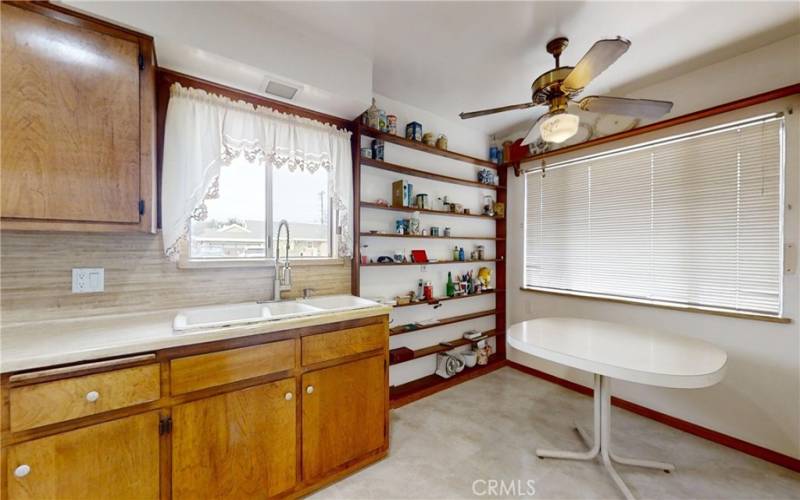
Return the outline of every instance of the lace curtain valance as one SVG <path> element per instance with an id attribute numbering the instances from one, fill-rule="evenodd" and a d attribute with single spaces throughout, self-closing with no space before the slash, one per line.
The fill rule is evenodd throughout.
<path id="1" fill-rule="evenodd" d="M 205 218 L 205 200 L 215 197 L 220 170 L 235 157 L 243 154 L 248 161 L 258 161 L 276 168 L 299 169 L 313 173 L 320 169 L 329 171 L 329 189 L 337 215 L 337 243 L 339 256 L 352 256 L 352 162 L 350 146 L 350 133 L 320 122 L 278 112 L 272 109 L 222 97 L 175 83 L 171 88 L 165 126 L 162 178 L 162 231 L 165 251 L 170 258 L 177 259 L 181 242 L 187 237 L 191 220 Z"/>

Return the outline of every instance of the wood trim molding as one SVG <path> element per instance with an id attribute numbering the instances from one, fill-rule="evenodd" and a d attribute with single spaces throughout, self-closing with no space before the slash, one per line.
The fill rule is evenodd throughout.
<path id="1" fill-rule="evenodd" d="M 581 143 L 542 153 L 513 159 L 505 164 L 506 167 L 514 167 L 515 171 L 519 171 L 519 164 L 556 156 L 627 138 L 655 131 L 751 106 L 796 94 L 800 94 L 800 83 L 791 85 L 694 112 L 639 127 L 626 131 L 601 137 Z"/>
<path id="2" fill-rule="evenodd" d="M 695 313 L 700 313 L 733 318 L 761 321 L 784 324 L 788 324 L 792 322 L 791 318 L 784 317 L 772 316 L 766 314 L 735 312 L 709 308 L 686 306 L 671 305 L 667 303 L 663 303 L 617 297 L 597 295 L 586 293 L 573 292 L 520 287 L 520 291 L 531 293 L 538 293 L 583 299 L 587 300 L 617 303 L 640 306 L 646 306 L 663 309 Z"/>
<path id="3" fill-rule="evenodd" d="M 268 107 L 277 111 L 318 121 L 344 129 L 352 130 L 354 126 L 350 120 L 275 100 L 256 94 L 220 84 L 164 68 L 158 68 L 158 75 L 159 87 L 166 84 L 167 88 L 173 83 L 179 83 L 184 86 L 199 89 L 236 100 L 241 100 L 254 105 Z"/>
<path id="4" fill-rule="evenodd" d="M 722 445 L 752 456 L 781 466 L 800 473 L 800 459 L 795 458 L 705 427 L 689 422 L 617 397 L 612 396 L 610 404 L 674 428 Z M 515 362 L 507 360 L 506 365 L 521 372 L 534 376 L 588 396 L 593 396 L 593 389 Z"/>

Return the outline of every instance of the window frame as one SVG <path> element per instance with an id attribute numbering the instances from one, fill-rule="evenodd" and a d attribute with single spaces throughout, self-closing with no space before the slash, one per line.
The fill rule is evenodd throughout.
<path id="1" fill-rule="evenodd" d="M 274 193 L 275 186 L 273 181 L 274 177 L 273 173 L 274 169 L 267 163 L 265 167 L 265 183 L 264 187 L 266 196 L 265 219 L 265 256 L 249 258 L 221 258 L 215 257 L 205 258 L 191 257 L 191 245 L 192 231 L 190 227 L 185 239 L 180 243 L 178 267 L 182 269 L 223 268 L 272 268 L 276 265 L 275 250 L 273 243 L 275 239 L 273 215 Z M 329 236 L 330 254 L 326 256 L 301 257 L 297 256 L 288 257 L 293 266 L 344 264 L 344 259 L 338 255 L 336 241 L 337 231 L 333 199 L 328 192 L 327 202 L 328 206 L 328 219 L 327 223 Z M 331 171 L 326 173 L 331 176 Z"/>
<path id="2" fill-rule="evenodd" d="M 691 122 L 682 127 L 678 126 L 667 128 L 659 132 L 642 134 L 618 141 L 621 145 L 612 148 L 597 146 L 576 153 L 564 152 L 563 159 L 546 166 L 542 160 L 542 167 L 534 167 L 523 171 L 522 180 L 522 256 L 521 291 L 635 305 L 655 307 L 665 309 L 705 313 L 730 317 L 751 319 L 782 323 L 792 323 L 787 314 L 797 314 L 794 310 L 787 311 L 785 294 L 787 223 L 787 158 L 790 154 L 789 145 L 788 137 L 795 124 L 788 119 L 785 106 L 776 107 L 774 102 L 755 110 L 744 108 L 738 113 L 726 113 L 714 116 L 711 120 L 704 119 L 700 121 L 703 125 L 699 126 L 697 122 Z M 781 274 L 779 288 L 779 312 L 775 314 L 760 312 L 740 311 L 734 309 L 683 303 L 620 295 L 605 294 L 596 292 L 533 286 L 526 284 L 528 247 L 528 188 L 527 175 L 551 168 L 569 168 L 570 164 L 578 163 L 595 158 L 609 156 L 642 149 L 664 143 L 676 142 L 719 129 L 724 129 L 761 119 L 783 118 L 780 132 L 779 199 L 779 265 Z M 789 104 L 788 115 L 793 115 Z"/>

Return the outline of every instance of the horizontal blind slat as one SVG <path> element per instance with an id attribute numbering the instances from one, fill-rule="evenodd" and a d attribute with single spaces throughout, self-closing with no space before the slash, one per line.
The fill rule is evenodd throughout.
<path id="1" fill-rule="evenodd" d="M 780 226 L 781 151 L 783 119 L 732 127 L 717 132 L 574 162 L 567 167 L 526 174 L 525 286 L 583 292 L 779 314 L 781 297 Z"/>

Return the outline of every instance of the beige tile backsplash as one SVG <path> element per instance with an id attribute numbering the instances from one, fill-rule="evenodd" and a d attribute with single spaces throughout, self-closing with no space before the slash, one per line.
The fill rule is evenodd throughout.
<path id="1" fill-rule="evenodd" d="M 32 233 L 5 231 L 0 234 L 0 319 L 1 323 L 81 317 L 223 303 L 239 302 L 272 298 L 272 268 L 179 269 L 163 255 L 161 235 L 139 234 Z M 350 293 L 350 263 L 347 259 L 344 264 L 325 266 L 293 266 L 294 287 L 288 296 L 298 296 L 304 287 L 316 288 L 316 294 Z M 105 267 L 105 293 L 73 294 L 71 290 L 71 270 L 75 267 Z"/>

